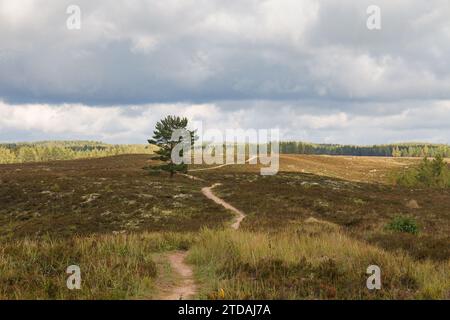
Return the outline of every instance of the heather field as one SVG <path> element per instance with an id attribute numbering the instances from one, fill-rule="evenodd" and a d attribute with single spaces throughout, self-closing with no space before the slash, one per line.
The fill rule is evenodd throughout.
<path id="1" fill-rule="evenodd" d="M 450 299 L 450 190 L 441 188 L 405 187 L 396 184 L 392 177 L 402 170 L 418 166 L 421 160 L 416 158 L 364 157 L 309 155 L 280 155 L 280 172 L 272 176 L 260 176 L 258 165 L 190 166 L 188 175 L 177 174 L 171 179 L 167 173 L 156 174 L 144 169 L 153 162 L 144 153 L 91 159 L 0 165 L 0 298 L 7 299 L 268 299 Z M 366 288 L 366 267 L 376 264 L 382 269 L 382 289 L 373 291 Z M 80 290 L 67 290 L 65 269 L 70 265 L 79 265 L 82 273 L 82 286 Z M 404 224 L 415 227 L 411 230 L 403 228 Z M 240 213 L 244 219 L 236 223 Z"/>

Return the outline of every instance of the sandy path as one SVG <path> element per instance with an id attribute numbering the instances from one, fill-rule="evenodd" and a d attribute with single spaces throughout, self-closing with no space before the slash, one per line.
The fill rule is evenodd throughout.
<path id="1" fill-rule="evenodd" d="M 170 289 L 170 292 L 162 296 L 160 300 L 182 300 L 191 299 L 197 292 L 197 287 L 194 280 L 192 268 L 185 261 L 187 254 L 188 253 L 179 251 L 171 254 L 168 257 L 171 266 L 175 273 L 177 273 L 181 279 L 180 284 Z M 240 224 L 245 217 L 245 214 L 214 194 L 212 189 L 222 184 L 216 183 L 211 186 L 202 188 L 202 192 L 207 198 L 212 200 L 216 203 L 233 212 L 237 215 L 231 227 L 236 230 L 240 227 Z"/>
<path id="2" fill-rule="evenodd" d="M 168 259 L 172 268 L 181 278 L 179 285 L 170 289 L 170 292 L 162 296 L 160 300 L 181 300 L 192 299 L 197 292 L 197 287 L 194 280 L 192 268 L 186 264 L 185 260 L 188 252 L 176 251 L 178 252 L 171 253 L 168 257 Z"/>
<path id="3" fill-rule="evenodd" d="M 234 165 L 238 165 L 235 163 L 225 163 L 227 164 L 222 164 L 217 166 L 205 168 L 191 169 L 190 168 L 189 172 L 204 171 L 210 170 L 217 169 L 227 166 Z M 247 159 L 244 164 L 253 160 L 257 158 L 257 156 L 254 156 L 254 157 Z"/>
<path id="4" fill-rule="evenodd" d="M 205 180 L 201 178 L 187 174 L 181 173 L 177 173 L 177 174 L 188 178 L 193 180 L 205 182 Z"/>
<path id="5" fill-rule="evenodd" d="M 177 273 L 181 279 L 180 284 L 170 289 L 168 293 L 162 296 L 160 300 L 181 300 L 192 299 L 197 292 L 197 287 L 194 280 L 192 268 L 185 261 L 188 252 L 177 251 L 169 255 L 168 258 L 171 266 L 175 273 Z M 202 188 L 202 193 L 208 198 L 227 209 L 233 212 L 237 215 L 231 227 L 236 230 L 240 227 L 240 224 L 245 217 L 245 214 L 214 194 L 212 189 L 222 184 L 216 183 L 211 186 Z M 194 180 L 206 181 L 202 179 L 188 174 L 181 174 L 184 176 Z M 216 167 L 207 168 L 203 169 L 191 170 L 189 171 L 195 171 L 216 169 L 227 165 L 227 164 Z M 246 161 L 252 160 L 250 159 Z"/>
<path id="6" fill-rule="evenodd" d="M 211 186 L 202 188 L 202 193 L 208 198 L 227 209 L 237 214 L 237 216 L 234 221 L 234 223 L 230 226 L 234 229 L 237 230 L 240 226 L 240 224 L 245 217 L 245 214 L 228 203 L 224 200 L 215 195 L 212 191 L 212 189 L 216 187 L 221 185 L 220 183 L 216 183 Z"/>

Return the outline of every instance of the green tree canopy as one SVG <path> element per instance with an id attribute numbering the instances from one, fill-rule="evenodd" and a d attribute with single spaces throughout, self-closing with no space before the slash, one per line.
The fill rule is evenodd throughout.
<path id="1" fill-rule="evenodd" d="M 171 177 L 177 172 L 187 172 L 187 166 L 184 162 L 180 163 L 174 163 L 172 159 L 172 153 L 175 147 L 181 143 L 188 143 L 188 147 L 191 147 L 195 139 L 195 131 L 187 130 L 188 122 L 187 118 L 183 118 L 176 116 L 167 116 L 167 117 L 159 121 L 156 125 L 152 139 L 148 140 L 149 143 L 158 146 L 159 148 L 155 153 L 154 159 L 162 161 L 162 164 L 150 167 L 150 169 L 159 171 L 161 170 L 168 171 Z M 179 136 L 177 137 L 173 137 L 174 132 L 180 129 L 188 133 L 189 139 L 188 141 L 183 141 L 183 137 Z M 180 150 L 180 156 L 183 157 L 183 150 Z"/>

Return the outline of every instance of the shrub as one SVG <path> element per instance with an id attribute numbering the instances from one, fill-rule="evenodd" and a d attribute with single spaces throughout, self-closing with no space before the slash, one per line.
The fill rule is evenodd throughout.
<path id="1" fill-rule="evenodd" d="M 399 232 L 403 232 L 413 234 L 417 234 L 419 230 L 419 228 L 415 220 L 411 218 L 401 216 L 397 216 L 399 217 L 395 217 L 387 226 L 387 229 L 390 230 Z"/>
<path id="2" fill-rule="evenodd" d="M 450 170 L 442 155 L 438 155 L 431 162 L 428 158 L 424 158 L 420 165 L 416 168 L 408 169 L 396 175 L 395 180 L 398 185 L 409 187 L 423 187 L 446 188 L 450 187 Z"/>

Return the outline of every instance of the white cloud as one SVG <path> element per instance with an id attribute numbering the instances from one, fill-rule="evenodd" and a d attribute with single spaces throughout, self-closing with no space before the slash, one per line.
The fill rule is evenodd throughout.
<path id="1" fill-rule="evenodd" d="M 136 53 L 140 53 L 147 54 L 151 52 L 156 49 L 157 43 L 157 39 L 153 37 L 145 36 L 137 36 L 133 38 L 133 45 L 131 49 L 131 52 Z"/>
<path id="2" fill-rule="evenodd" d="M 337 109 L 330 109 L 325 112 L 307 105 L 282 103 L 276 106 L 259 101 L 256 106 L 231 110 L 220 103 L 206 104 L 158 104 L 129 106 L 125 108 L 115 107 L 90 107 L 78 104 L 54 105 L 40 104 L 16 105 L 12 106 L 5 103 L 0 103 L 0 141 L 9 141 L 18 134 L 35 139 L 90 139 L 101 140 L 112 143 L 145 143 L 146 139 L 151 135 L 156 122 L 166 115 L 173 114 L 185 116 L 191 121 L 202 121 L 204 129 L 216 129 L 224 131 L 228 129 L 263 129 L 280 128 L 284 139 L 300 139 L 305 141 L 362 144 L 383 143 L 401 141 L 422 141 L 443 142 L 450 141 L 450 101 L 435 101 L 428 109 L 406 103 L 396 110 L 387 113 L 382 109 L 371 114 L 360 112 L 347 112 Z M 360 105 L 361 109 L 368 106 Z"/>
<path id="3" fill-rule="evenodd" d="M 27 23 L 27 20 L 33 19 L 33 15 L 35 8 L 35 4 L 33 0 L 23 0 L 19 2 L 17 1 L 4 1 L 0 2 L 0 17 L 9 24 L 14 27 L 15 26 Z"/>

